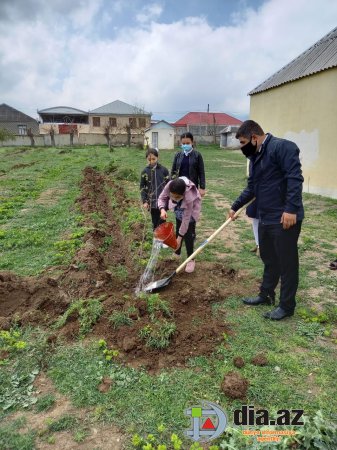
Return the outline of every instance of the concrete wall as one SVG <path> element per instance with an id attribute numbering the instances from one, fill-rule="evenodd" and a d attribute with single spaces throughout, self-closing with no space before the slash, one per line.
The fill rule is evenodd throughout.
<path id="1" fill-rule="evenodd" d="M 29 137 L 24 135 L 17 135 L 15 140 L 10 140 L 0 143 L 0 146 L 5 147 L 10 146 L 14 146 L 18 147 L 23 146 L 29 146 L 31 145 L 31 141 Z M 34 136 L 35 144 L 35 146 L 43 146 L 45 145 L 43 136 Z"/>
<path id="2" fill-rule="evenodd" d="M 318 194 L 337 199 L 336 119 L 337 115 L 337 68 L 332 68 L 290 83 L 251 96 L 250 107 L 250 118 L 260 124 L 265 132 L 270 132 L 276 136 L 285 138 L 295 142 L 299 147 L 303 173 L 305 179 L 303 187 L 305 192 Z"/>
<path id="3" fill-rule="evenodd" d="M 204 132 L 206 128 L 213 131 L 213 128 L 209 125 L 203 127 L 197 126 L 175 127 L 175 139 L 176 145 L 180 145 L 180 135 L 186 132 L 192 132 L 194 139 L 195 144 L 201 144 L 205 145 L 214 144 L 214 135 L 205 134 Z M 224 125 L 218 127 L 218 131 L 219 131 L 216 135 L 216 143 L 219 144 L 220 142 L 220 132 L 224 127 Z M 202 131 L 202 135 L 195 131 L 200 129 Z"/>
<path id="4" fill-rule="evenodd" d="M 105 136 L 101 134 L 81 134 L 78 136 L 74 133 L 73 145 L 108 145 Z M 10 146 L 30 146 L 31 142 L 29 136 L 17 136 L 15 140 L 10 140 L 0 143 L 1 147 Z M 70 144 L 70 134 L 55 134 L 54 137 L 56 147 L 69 146 Z M 51 146 L 51 139 L 49 134 L 43 134 L 45 135 L 34 136 L 35 146 Z M 127 145 L 127 134 L 114 136 L 110 144 L 117 146 L 120 145 Z M 143 144 L 143 135 L 131 135 L 131 145 Z"/>

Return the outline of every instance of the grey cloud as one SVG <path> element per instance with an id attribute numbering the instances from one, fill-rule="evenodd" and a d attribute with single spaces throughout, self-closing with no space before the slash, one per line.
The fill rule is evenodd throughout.
<path id="1" fill-rule="evenodd" d="M 85 6 L 88 2 L 85 0 L 80 0 L 75 2 L 71 2 L 67 0 L 59 0 L 56 2 L 41 0 L 1 0 L 0 5 L 0 22 L 4 23 L 17 22 L 17 21 L 30 22 L 40 19 L 45 19 L 48 21 L 59 15 L 63 16 Z"/>

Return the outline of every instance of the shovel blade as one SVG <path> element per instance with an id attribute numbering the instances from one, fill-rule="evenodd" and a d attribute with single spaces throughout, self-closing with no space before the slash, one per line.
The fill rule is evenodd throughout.
<path id="1" fill-rule="evenodd" d="M 161 289 L 165 287 L 170 284 L 172 278 L 175 274 L 175 271 L 171 276 L 162 279 L 148 284 L 148 285 L 143 288 L 143 292 L 153 292 Z"/>

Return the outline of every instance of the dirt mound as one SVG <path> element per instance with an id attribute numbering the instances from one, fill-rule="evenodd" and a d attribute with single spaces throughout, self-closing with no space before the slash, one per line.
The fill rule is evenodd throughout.
<path id="1" fill-rule="evenodd" d="M 268 360 L 266 356 L 263 354 L 261 353 L 252 358 L 251 362 L 253 365 L 260 366 L 266 366 L 268 364 Z"/>
<path id="2" fill-rule="evenodd" d="M 118 220 L 121 213 L 130 202 L 120 185 L 116 186 L 108 177 L 91 168 L 83 170 L 83 180 L 81 184 L 81 196 L 76 200 L 84 218 L 82 224 L 90 229 L 83 238 L 83 245 L 74 257 L 69 267 L 59 268 L 59 275 L 51 277 L 47 274 L 40 277 L 22 277 L 6 272 L 0 273 L 0 322 L 7 326 L 13 315 L 19 323 L 50 324 L 65 313 L 72 301 L 81 300 L 100 299 L 102 308 L 99 319 L 91 331 L 91 336 L 105 339 L 109 348 L 119 349 L 119 360 L 135 367 L 143 367 L 153 372 L 163 368 L 184 365 L 191 356 L 210 355 L 223 340 L 223 333 L 232 333 L 225 321 L 225 310 L 219 309 L 216 314 L 212 314 L 212 304 L 223 301 L 227 296 L 245 296 L 252 283 L 240 283 L 240 273 L 223 265 L 197 261 L 195 273 L 189 274 L 183 272 L 175 277 L 169 285 L 160 292 L 160 299 L 169 306 L 166 310 L 150 311 L 146 300 L 139 298 L 133 293 L 142 272 L 135 262 L 135 251 L 130 251 L 130 243 L 141 240 L 144 231 L 138 225 L 130 227 L 130 234 L 126 237 L 121 231 Z M 70 340 L 77 339 L 80 331 L 79 313 L 71 313 L 62 328 L 50 336 L 49 342 L 54 342 L 60 335 Z M 161 340 L 162 326 L 168 327 L 170 345 L 164 345 L 160 340 L 151 346 L 145 335 L 155 328 Z M 176 261 L 161 261 L 157 270 L 158 279 L 171 274 L 178 265 Z M 127 325 L 115 326 L 110 319 L 116 313 L 124 314 L 128 311 Z M 116 193 L 112 203 L 107 193 L 109 189 Z M 118 272 L 123 268 L 123 276 Z"/>
<path id="3" fill-rule="evenodd" d="M 240 368 L 244 367 L 245 363 L 242 357 L 234 357 L 233 359 L 233 363 L 235 367 Z"/>
<path id="4" fill-rule="evenodd" d="M 0 272 L 0 317 L 8 318 L 14 314 L 20 319 L 21 323 L 45 323 L 48 316 L 54 317 L 62 313 L 70 302 L 70 298 L 63 290 L 59 288 L 55 279 L 48 277 L 20 277 L 10 272 Z"/>
<path id="5" fill-rule="evenodd" d="M 236 372 L 228 372 L 225 376 L 221 385 L 222 390 L 227 397 L 234 399 L 245 399 L 249 385 L 249 381 Z"/>

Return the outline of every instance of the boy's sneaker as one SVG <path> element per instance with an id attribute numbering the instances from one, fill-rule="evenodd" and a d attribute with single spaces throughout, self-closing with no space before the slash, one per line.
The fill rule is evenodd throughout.
<path id="1" fill-rule="evenodd" d="M 186 266 L 185 270 L 187 273 L 191 273 L 194 272 L 195 268 L 195 260 L 192 260 L 188 262 Z"/>

